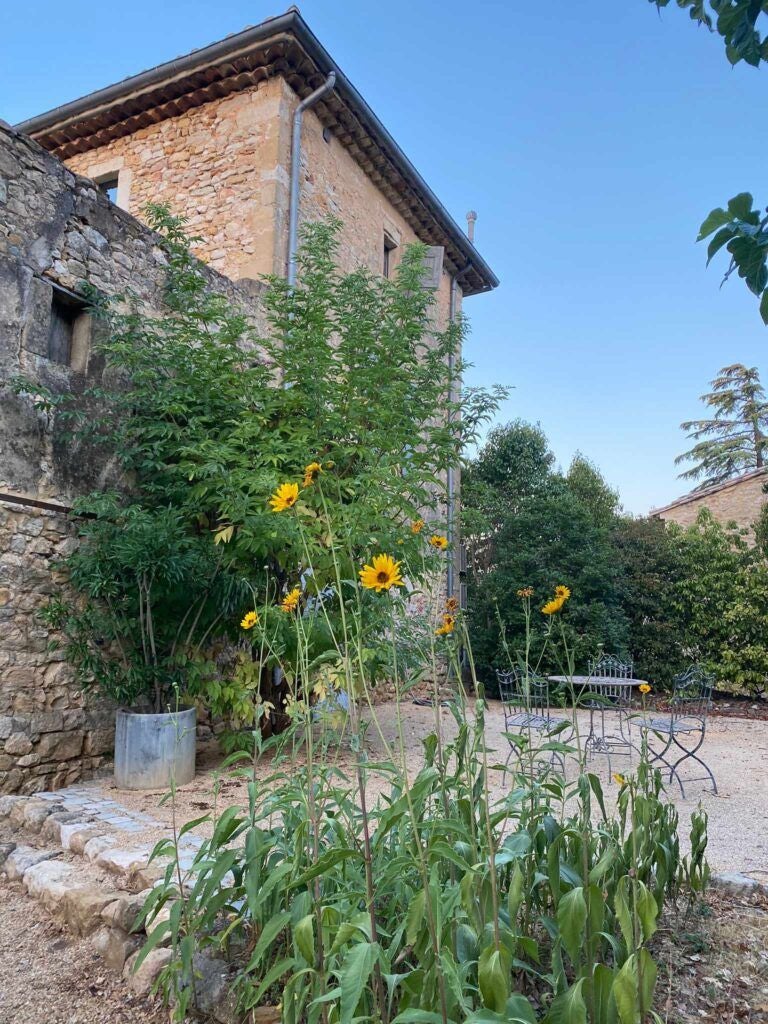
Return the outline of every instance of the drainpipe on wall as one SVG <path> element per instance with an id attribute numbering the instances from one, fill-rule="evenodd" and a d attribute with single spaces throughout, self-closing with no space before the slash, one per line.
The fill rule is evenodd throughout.
<path id="1" fill-rule="evenodd" d="M 296 256 L 298 244 L 298 233 L 300 194 L 300 184 L 301 132 L 303 113 L 331 91 L 334 87 L 337 73 L 333 70 L 322 85 L 298 104 L 293 119 L 291 158 L 289 208 L 289 231 L 287 277 L 288 285 L 294 285 L 296 277 Z"/>
<path id="2" fill-rule="evenodd" d="M 452 550 L 455 533 L 454 523 L 455 511 L 455 472 L 453 466 L 449 466 L 447 472 L 446 532 L 451 550 L 447 564 L 446 586 L 448 599 L 453 597 L 455 592 L 455 559 L 456 553 Z M 471 261 L 452 276 L 450 285 L 449 300 L 449 324 L 453 324 L 456 319 L 456 314 L 458 281 L 472 266 Z M 453 371 L 455 363 L 453 352 L 448 359 L 449 379 L 449 402 L 453 401 Z"/>

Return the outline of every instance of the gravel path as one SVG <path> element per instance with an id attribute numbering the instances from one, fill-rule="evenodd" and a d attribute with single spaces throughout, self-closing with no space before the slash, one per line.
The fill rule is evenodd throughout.
<path id="1" fill-rule="evenodd" d="M 718 796 L 709 792 L 701 781 L 686 786 L 686 800 L 682 799 L 676 783 L 669 787 L 669 795 L 680 811 L 681 838 L 685 846 L 691 811 L 700 803 L 709 815 L 709 861 L 715 871 L 739 871 L 768 883 L 768 736 L 768 722 L 730 717 L 711 717 L 702 754 L 713 769 L 718 783 Z M 214 807 L 213 783 L 219 778 L 218 810 L 231 804 L 246 805 L 245 782 L 219 777 L 220 754 L 211 748 L 199 757 L 197 778 L 179 791 L 176 806 L 178 824 L 201 816 Z M 415 772 L 421 764 L 422 740 L 436 726 L 434 709 L 405 703 L 402 708 L 403 728 L 409 771 Z M 102 797 L 115 801 L 133 812 L 149 814 L 167 828 L 171 820 L 171 803 L 161 803 L 162 793 L 136 793 L 118 790 L 109 776 L 97 783 Z M 384 755 L 386 744 L 395 745 L 397 734 L 396 706 L 391 702 L 375 707 L 376 721 L 368 731 L 369 754 L 373 760 Z M 505 761 L 508 749 L 500 703 L 491 702 L 485 725 L 489 747 L 497 751 L 496 760 Z M 610 804 L 617 791 L 604 755 L 592 759 L 589 769 L 600 775 Z M 441 726 L 447 738 L 455 734 L 455 723 L 449 709 L 439 710 Z M 134 837 L 136 845 L 160 839 L 164 830 L 155 828 Z M 611 770 L 622 773 L 631 768 L 626 757 L 613 757 Z M 499 771 L 493 787 L 496 796 L 503 795 L 506 777 Z M 349 770 L 354 762 L 347 751 L 338 756 L 339 764 Z M 385 788 L 381 780 L 370 778 L 371 797 Z M 582 735 L 586 734 L 587 714 L 579 712 L 578 720 Z M 257 774 L 267 774 L 269 766 L 264 764 Z M 205 825 L 195 830 L 205 835 Z"/>
<path id="2" fill-rule="evenodd" d="M 0 882 L 0 1024 L 167 1024 L 168 1014 L 159 1007 L 129 995 L 120 976 L 107 969 L 87 939 L 79 939 L 60 929 L 45 911 L 16 884 Z"/>

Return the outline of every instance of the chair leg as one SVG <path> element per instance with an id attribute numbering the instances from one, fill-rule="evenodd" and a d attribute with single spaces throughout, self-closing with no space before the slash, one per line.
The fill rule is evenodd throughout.
<path id="1" fill-rule="evenodd" d="M 683 753 L 681 757 L 674 763 L 673 770 L 676 774 L 679 780 L 678 766 L 688 759 L 692 759 L 701 765 L 707 774 L 712 784 L 714 795 L 718 792 L 715 778 L 710 768 L 697 754 L 704 741 L 704 732 L 702 731 L 698 742 L 693 749 L 688 749 L 675 737 L 675 744 Z"/>
<path id="2" fill-rule="evenodd" d="M 682 799 L 685 799 L 685 793 L 682 780 L 667 756 L 675 740 L 674 735 L 670 733 L 662 750 L 657 752 L 653 750 L 648 739 L 648 731 L 653 732 L 652 728 L 645 730 L 647 748 L 649 755 L 649 766 L 656 762 L 660 762 L 668 772 L 668 779 L 670 783 L 675 778 L 680 787 Z"/>

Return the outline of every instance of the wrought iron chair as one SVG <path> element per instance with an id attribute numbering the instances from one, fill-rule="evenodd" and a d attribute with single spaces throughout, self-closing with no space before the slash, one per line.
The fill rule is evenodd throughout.
<path id="1" fill-rule="evenodd" d="M 717 794 L 717 785 L 713 772 L 698 754 L 705 738 L 708 713 L 710 708 L 713 689 L 713 677 L 697 665 L 693 665 L 685 672 L 675 677 L 671 702 L 671 712 L 668 716 L 647 718 L 642 721 L 641 728 L 647 741 L 649 733 L 654 734 L 665 746 L 656 752 L 648 742 L 649 763 L 660 762 L 669 770 L 669 780 L 676 779 L 685 799 L 685 791 L 678 767 L 691 758 L 705 770 L 706 775 L 698 776 L 686 781 L 712 781 L 713 793 Z M 676 761 L 671 759 L 678 754 Z"/>
<path id="2" fill-rule="evenodd" d="M 610 773 L 611 769 L 611 753 L 632 757 L 633 748 L 631 740 L 631 717 L 632 697 L 631 686 L 628 681 L 633 679 L 634 663 L 631 657 L 625 660 L 613 655 L 604 653 L 589 663 L 589 678 L 595 681 L 595 686 L 584 702 L 590 713 L 589 733 L 584 746 L 589 755 L 599 753 L 608 755 Z M 619 735 L 609 735 L 606 729 L 606 712 L 618 712 Z M 600 715 L 600 729 L 595 729 L 595 716 Z M 586 686 L 589 692 L 589 682 Z"/>
<path id="3" fill-rule="evenodd" d="M 568 718 L 552 716 L 549 698 L 549 683 L 547 679 L 532 672 L 523 672 L 517 669 L 507 671 L 497 670 L 497 679 L 504 712 L 505 732 L 528 733 L 529 743 L 533 733 L 543 736 L 562 731 L 563 727 L 572 724 Z M 564 759 L 559 751 L 551 751 L 551 760 L 559 762 L 562 771 L 564 771 Z M 521 749 L 508 737 L 510 745 L 510 759 L 513 754 L 521 755 Z"/>

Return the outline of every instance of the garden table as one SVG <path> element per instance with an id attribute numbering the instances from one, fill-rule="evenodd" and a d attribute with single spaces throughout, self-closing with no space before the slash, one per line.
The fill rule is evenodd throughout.
<path id="1" fill-rule="evenodd" d="M 629 677 L 577 675 L 573 676 L 555 675 L 547 677 L 550 682 L 564 684 L 572 689 L 575 704 L 586 695 L 586 705 L 589 711 L 589 731 L 583 747 L 588 755 L 602 753 L 608 755 L 610 771 L 610 757 L 612 753 L 629 756 L 637 749 L 630 739 L 630 714 L 633 690 L 647 684 L 646 680 Z M 618 735 L 607 730 L 606 713 L 615 711 L 618 715 Z"/>

